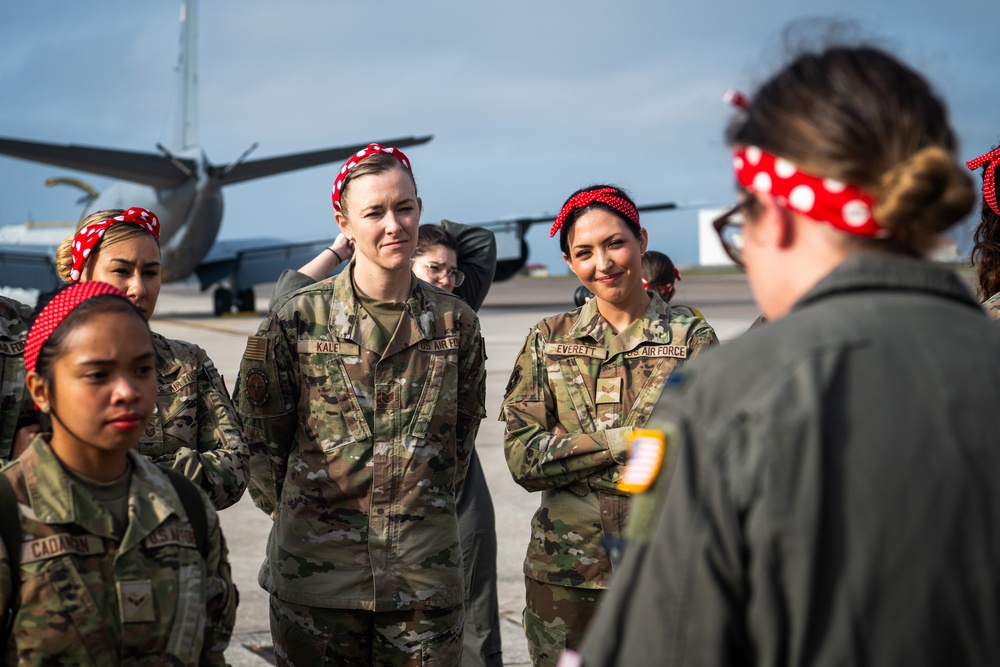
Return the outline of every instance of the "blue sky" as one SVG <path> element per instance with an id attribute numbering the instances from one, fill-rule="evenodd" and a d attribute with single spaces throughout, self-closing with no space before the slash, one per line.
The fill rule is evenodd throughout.
<path id="1" fill-rule="evenodd" d="M 445 0 L 364 2 L 344 0 L 200 0 L 200 124 L 202 147 L 214 163 L 229 163 L 256 140 L 258 157 L 410 134 L 435 134 L 431 144 L 409 150 L 425 207 L 424 222 L 445 218 L 469 222 L 554 212 L 572 191 L 591 182 L 612 182 L 626 187 L 640 203 L 664 201 L 724 207 L 734 196 L 722 131 L 731 112 L 720 100 L 727 87 L 749 90 L 782 63 L 782 29 L 791 21 L 817 17 L 854 21 L 858 29 L 924 72 L 949 105 L 965 160 L 1000 142 L 1000 92 L 996 67 L 1000 6 L 994 1 L 923 2 L 763 0 L 757 3 L 636 1 L 609 3 L 586 0 L 476 2 Z M 61 0 L 14 0 L 0 4 L 0 136 L 151 151 L 173 137 L 179 0 L 103 0 L 98 4 Z M 275 234 L 298 240 L 332 236 L 334 227 L 329 191 L 337 164 L 227 187 L 222 237 Z M 0 223 L 77 218 L 76 191 L 43 186 L 45 178 L 73 174 L 67 170 L 0 157 Z M 653 245 L 682 263 L 696 261 L 695 209 L 644 216 Z M 556 245 L 539 226 L 531 233 L 532 260 L 563 268 Z M 100 190 L 108 179 L 82 177 Z"/>

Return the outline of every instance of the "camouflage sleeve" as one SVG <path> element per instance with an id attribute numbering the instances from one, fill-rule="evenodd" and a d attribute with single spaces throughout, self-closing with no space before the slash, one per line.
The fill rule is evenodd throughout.
<path id="1" fill-rule="evenodd" d="M 249 480 L 249 452 L 240 422 L 222 379 L 213 363 L 202 350 L 198 347 L 197 394 L 197 451 L 192 448 L 180 447 L 173 458 L 171 466 L 192 480 L 196 480 L 209 495 L 216 509 L 224 509 L 236 503 L 242 496 Z"/>
<path id="2" fill-rule="evenodd" d="M 572 432 L 576 425 L 563 422 L 570 414 L 561 415 L 550 387 L 544 359 L 545 338 L 536 327 L 529 335 L 516 361 L 503 401 L 501 419 L 505 421 L 504 449 L 509 468 L 515 481 L 530 492 L 566 486 L 612 466 L 624 463 L 627 455 L 627 438 L 633 427 L 617 427 L 591 433 Z M 552 432 L 558 424 L 570 433 L 565 434 Z"/>
<path id="3" fill-rule="evenodd" d="M 249 451 L 250 482 L 247 488 L 256 506 L 272 517 L 276 509 L 297 427 L 297 417 L 294 407 L 297 403 L 298 389 L 295 379 L 295 359 L 276 313 L 272 311 L 254 336 L 249 337 L 234 391 L 234 403 L 242 421 Z"/>
<path id="4" fill-rule="evenodd" d="M 703 318 L 698 325 L 691 327 L 688 338 L 687 344 L 691 352 L 690 357 L 693 358 L 708 348 L 720 345 L 720 342 L 714 330 Z"/>
<path id="5" fill-rule="evenodd" d="M 8 621 L 7 616 L 10 605 L 10 599 L 12 592 L 12 585 L 9 558 L 2 540 L 0 540 L 0 633 L 2 633 Z"/>
<path id="6" fill-rule="evenodd" d="M 274 286 L 272 292 L 268 307 L 270 309 L 274 309 L 280 299 L 297 290 L 317 282 L 313 278 L 293 269 L 287 269 L 282 272 Z"/>
<path id="7" fill-rule="evenodd" d="M 235 623 L 238 600 L 238 592 L 233 582 L 227 547 L 221 529 L 217 513 L 206 505 L 211 533 L 209 553 L 206 562 L 206 613 L 205 636 L 199 664 L 223 667 L 227 664 L 223 653 L 229 644 Z"/>
<path id="8" fill-rule="evenodd" d="M 456 478 L 456 497 L 461 489 L 474 447 L 481 420 L 485 417 L 486 361 L 485 345 L 480 330 L 478 317 L 474 321 L 474 326 L 464 343 L 459 361 L 458 378 L 459 401 L 456 424 L 456 446 L 458 452 Z"/>

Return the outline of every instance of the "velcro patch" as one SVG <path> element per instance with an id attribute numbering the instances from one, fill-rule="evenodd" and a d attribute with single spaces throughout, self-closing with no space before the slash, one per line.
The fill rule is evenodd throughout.
<path id="1" fill-rule="evenodd" d="M 157 548 L 169 545 L 174 545 L 193 548 L 198 547 L 193 529 L 174 526 L 161 526 L 151 532 L 147 537 L 145 541 L 146 546 L 152 548 Z"/>
<path id="2" fill-rule="evenodd" d="M 689 347 L 680 345 L 654 345 L 646 344 L 624 354 L 625 358 L 635 358 L 642 357 L 646 358 L 657 357 L 668 357 L 686 359 L 689 353 Z"/>
<path id="3" fill-rule="evenodd" d="M 623 475 L 617 484 L 618 489 L 625 493 L 637 493 L 646 491 L 656 479 L 663 461 L 666 444 L 666 436 L 662 431 L 647 429 L 636 429 L 629 435 L 629 453 Z"/>
<path id="4" fill-rule="evenodd" d="M 135 580 L 131 581 L 121 581 L 116 583 L 119 598 L 120 616 L 123 623 L 135 623 L 139 622 L 146 623 L 155 621 L 156 617 L 151 580 Z"/>
<path id="5" fill-rule="evenodd" d="M 246 349 L 244 354 L 244 358 L 259 361 L 266 361 L 267 339 L 261 336 L 250 336 L 248 339 Z"/>
<path id="6" fill-rule="evenodd" d="M 87 556 L 104 553 L 105 549 L 101 538 L 89 535 L 81 536 L 76 536 L 65 534 L 58 534 L 33 540 L 23 543 L 21 562 L 25 564 L 53 558 L 68 554 L 74 554 Z"/>
<path id="7" fill-rule="evenodd" d="M 621 402 L 621 392 L 622 382 L 621 378 L 598 378 L 596 388 L 596 404 L 617 404 Z"/>
<path id="8" fill-rule="evenodd" d="M 607 350 L 601 347 L 579 344 L 555 343 L 548 343 L 544 346 L 546 355 L 565 356 L 583 356 L 601 359 L 607 359 L 608 354 Z"/>
<path id="9" fill-rule="evenodd" d="M 343 356 L 358 356 L 360 349 L 358 344 L 348 342 L 315 340 L 299 340 L 297 343 L 297 352 L 305 354 L 331 354 Z"/>
<path id="10" fill-rule="evenodd" d="M 453 336 L 439 339 L 425 340 L 419 341 L 419 349 L 422 351 L 429 351 L 434 352 L 438 351 L 457 350 L 460 348 L 460 338 L 457 336 Z"/>
<path id="11" fill-rule="evenodd" d="M 0 341 L 0 354 L 7 356 L 21 356 L 24 352 L 26 341 L 24 340 L 17 341 Z"/>

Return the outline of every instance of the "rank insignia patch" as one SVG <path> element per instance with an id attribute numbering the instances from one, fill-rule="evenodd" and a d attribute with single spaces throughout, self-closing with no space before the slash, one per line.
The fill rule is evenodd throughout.
<path id="1" fill-rule="evenodd" d="M 656 479 L 662 464 L 666 445 L 666 436 L 662 431 L 647 429 L 636 429 L 629 437 L 629 452 L 626 466 L 623 474 L 617 485 L 618 489 L 626 493 L 639 493 L 647 490 Z"/>
<path id="2" fill-rule="evenodd" d="M 267 389 L 268 380 L 262 369 L 255 368 L 248 371 L 244 380 L 244 388 L 247 399 L 252 405 L 259 406 L 264 405 L 269 397 L 269 393 Z"/>

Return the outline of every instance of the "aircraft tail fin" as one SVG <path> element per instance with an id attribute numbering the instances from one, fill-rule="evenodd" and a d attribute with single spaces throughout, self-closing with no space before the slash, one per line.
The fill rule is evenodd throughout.
<path id="1" fill-rule="evenodd" d="M 241 162 L 221 177 L 223 186 L 304 168 L 316 166 L 345 159 L 366 147 L 368 143 L 284 155 Z M 389 139 L 377 142 L 383 145 L 401 148 L 423 144 L 431 140 L 433 135 L 418 137 L 408 137 Z M 221 167 L 212 167 L 213 172 L 222 169 Z"/>
<path id="2" fill-rule="evenodd" d="M 173 148 L 175 152 L 183 153 L 197 148 L 199 143 L 198 130 L 198 109 L 197 68 L 198 62 L 197 27 L 198 15 L 197 0 L 182 0 L 180 10 L 180 21 L 181 25 L 179 59 L 177 70 L 180 79 L 177 114 Z"/>

